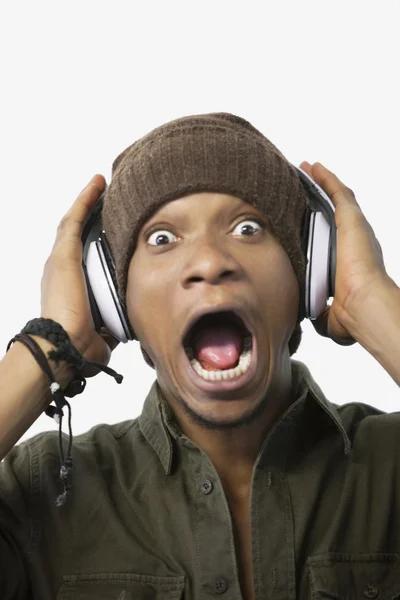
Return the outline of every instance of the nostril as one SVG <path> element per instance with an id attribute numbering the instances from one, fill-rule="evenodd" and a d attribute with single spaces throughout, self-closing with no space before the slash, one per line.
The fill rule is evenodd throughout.
<path id="1" fill-rule="evenodd" d="M 232 277 L 234 275 L 234 271 L 232 270 L 228 270 L 224 271 L 221 275 L 221 277 L 225 278 L 226 277 Z"/>
<path id="2" fill-rule="evenodd" d="M 220 282 L 232 280 L 237 278 L 234 271 L 230 270 L 229 271 L 225 271 L 219 275 L 212 272 L 208 273 L 203 276 L 194 276 L 188 277 L 186 281 L 186 285 L 192 285 L 198 283 L 204 282 L 208 282 L 211 284 L 216 284 Z"/>

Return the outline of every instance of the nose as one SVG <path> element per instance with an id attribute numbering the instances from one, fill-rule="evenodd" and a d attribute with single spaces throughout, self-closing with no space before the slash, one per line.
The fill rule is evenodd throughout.
<path id="1" fill-rule="evenodd" d="M 203 282 L 212 285 L 217 285 L 226 281 L 233 280 L 239 280 L 242 276 L 242 267 L 226 246 L 214 236 L 209 235 L 205 237 L 191 248 L 191 252 L 187 254 L 186 261 L 182 273 L 182 284 L 184 288 L 189 288 L 196 284 Z"/>

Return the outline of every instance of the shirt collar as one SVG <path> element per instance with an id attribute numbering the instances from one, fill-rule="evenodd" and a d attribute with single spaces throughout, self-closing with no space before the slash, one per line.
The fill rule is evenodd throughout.
<path id="1" fill-rule="evenodd" d="M 183 436 L 174 417 L 173 413 L 163 396 L 157 379 L 152 385 L 145 400 L 142 412 L 139 418 L 139 425 L 143 434 L 158 456 L 167 475 L 171 474 L 174 451 L 174 440 Z M 297 391 L 296 398 L 292 405 L 295 411 L 309 398 L 318 404 L 326 416 L 332 420 L 343 439 L 344 454 L 349 454 L 351 447 L 351 443 L 340 417 L 339 413 L 335 405 L 328 401 L 321 389 L 313 378 L 307 366 L 298 360 L 291 359 L 293 377 L 295 380 L 294 387 Z"/>

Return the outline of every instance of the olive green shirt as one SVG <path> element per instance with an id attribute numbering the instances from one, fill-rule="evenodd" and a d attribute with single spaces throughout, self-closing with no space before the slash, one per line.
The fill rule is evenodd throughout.
<path id="1" fill-rule="evenodd" d="M 0 465 L 0 599 L 71 600 L 192 599 L 241 598 L 231 518 L 221 481 L 206 454 L 180 432 L 154 381 L 139 418 L 113 425 L 101 424 L 74 439 L 72 492 L 67 504 L 57 509 L 55 499 L 63 489 L 58 474 L 60 465 L 57 432 L 44 432 L 15 447 Z M 268 433 L 254 466 L 251 495 L 251 543 L 253 580 L 256 600 L 400 598 L 400 417 L 357 402 L 338 406 L 328 401 L 304 364 L 292 359 L 296 395 L 293 403 Z"/>

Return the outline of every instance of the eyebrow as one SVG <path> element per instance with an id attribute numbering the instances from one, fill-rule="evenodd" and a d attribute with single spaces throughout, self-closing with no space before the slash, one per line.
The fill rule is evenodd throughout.
<path id="1" fill-rule="evenodd" d="M 177 208 L 175 212 L 172 208 L 173 213 L 163 214 L 163 210 L 169 206 L 170 206 L 170 202 L 169 202 L 159 208 L 160 214 L 158 211 L 149 218 L 143 226 L 143 230 L 148 227 L 151 227 L 153 223 L 178 219 L 184 219 L 193 216 L 193 211 L 185 210 Z M 239 198 L 238 201 L 233 207 L 222 207 L 221 210 L 216 213 L 217 219 L 220 214 L 234 213 L 242 209 L 245 211 L 247 207 L 250 211 L 252 209 L 256 212 L 261 213 L 261 216 L 269 223 L 268 217 L 260 211 L 252 204 Z M 182 198 L 183 201 L 186 198 Z"/>

